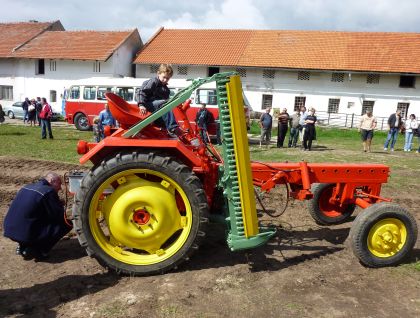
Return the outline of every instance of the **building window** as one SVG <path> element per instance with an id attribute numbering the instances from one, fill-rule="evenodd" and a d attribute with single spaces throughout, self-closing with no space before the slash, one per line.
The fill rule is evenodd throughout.
<path id="1" fill-rule="evenodd" d="M 331 99 L 330 97 L 328 107 L 328 113 L 338 113 L 339 107 L 340 99 Z"/>
<path id="2" fill-rule="evenodd" d="M 263 69 L 263 75 L 262 75 L 264 79 L 274 79 L 275 77 L 275 70 L 265 69 Z"/>
<path id="3" fill-rule="evenodd" d="M 363 101 L 361 116 L 362 115 L 363 115 L 368 111 L 374 112 L 373 111 L 373 109 L 375 101 L 368 101 L 367 100 Z"/>
<path id="4" fill-rule="evenodd" d="M 295 98 L 294 111 L 299 110 L 303 106 L 305 106 L 306 101 L 306 97 L 304 96 L 296 96 Z"/>
<path id="5" fill-rule="evenodd" d="M 355 103 L 356 102 L 348 102 L 347 107 L 349 109 L 354 107 Z"/>
<path id="6" fill-rule="evenodd" d="M 55 90 L 50 90 L 50 99 L 49 97 L 50 102 L 56 102 L 57 100 L 57 91 Z"/>
<path id="7" fill-rule="evenodd" d="M 43 59 L 37 59 L 39 60 L 35 60 L 35 74 L 37 75 L 41 75 L 45 74 L 45 60 Z"/>
<path id="8" fill-rule="evenodd" d="M 218 67 L 208 67 L 208 76 L 210 77 L 220 72 L 220 68 Z"/>
<path id="9" fill-rule="evenodd" d="M 407 118 L 408 111 L 409 105 L 409 103 L 398 103 L 397 107 L 398 108 L 396 109 L 401 111 L 401 118 Z"/>
<path id="10" fill-rule="evenodd" d="M 332 73 L 331 80 L 331 82 L 344 82 L 344 73 Z"/>
<path id="11" fill-rule="evenodd" d="M 157 64 L 153 64 L 149 66 L 149 73 L 151 74 L 155 74 L 157 73 L 159 69 L 159 65 Z"/>
<path id="12" fill-rule="evenodd" d="M 269 107 L 271 108 L 272 106 L 273 95 L 269 95 L 263 94 L 262 97 L 262 109 L 265 109 Z"/>
<path id="13" fill-rule="evenodd" d="M 87 86 L 85 87 L 84 88 L 83 95 L 83 99 L 88 100 L 95 100 L 96 98 L 96 87 L 94 86 Z"/>
<path id="14" fill-rule="evenodd" d="M 240 77 L 245 78 L 247 76 L 246 71 L 246 69 L 244 68 L 236 68 L 236 72 L 238 73 Z"/>
<path id="15" fill-rule="evenodd" d="M 309 81 L 310 79 L 310 72 L 308 71 L 299 71 L 297 77 L 298 80 L 305 80 Z"/>
<path id="16" fill-rule="evenodd" d="M 50 60 L 49 63 L 50 61 L 49 70 L 52 71 L 56 71 L 56 68 L 57 64 L 55 60 Z"/>
<path id="17" fill-rule="evenodd" d="M 184 65 L 181 65 L 177 67 L 178 71 L 178 75 L 187 75 L 188 73 L 188 67 Z"/>
<path id="18" fill-rule="evenodd" d="M 13 86 L 10 86 L 0 85 L 0 100 L 13 100 Z"/>
<path id="19" fill-rule="evenodd" d="M 101 66 L 100 61 L 94 61 L 93 66 L 93 72 L 101 72 Z"/>
<path id="20" fill-rule="evenodd" d="M 367 75 L 367 80 L 365 81 L 369 84 L 379 84 L 380 76 L 380 74 L 371 74 L 371 73 Z"/>
<path id="21" fill-rule="evenodd" d="M 401 75 L 400 78 L 400 82 L 399 87 L 406 88 L 413 88 L 415 87 L 415 83 L 416 77 L 414 76 L 409 76 Z"/>

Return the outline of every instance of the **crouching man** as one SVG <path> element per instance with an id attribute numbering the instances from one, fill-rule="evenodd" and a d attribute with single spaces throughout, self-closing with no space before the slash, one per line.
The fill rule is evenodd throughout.
<path id="1" fill-rule="evenodd" d="M 4 236 L 18 243 L 16 253 L 23 256 L 24 260 L 46 258 L 53 247 L 60 239 L 72 229 L 71 222 L 66 218 L 64 207 L 58 196 L 58 191 L 61 190 L 62 181 L 60 176 L 50 171 L 46 176 L 35 183 L 27 185 L 20 189 L 10 207 L 4 220 Z"/>

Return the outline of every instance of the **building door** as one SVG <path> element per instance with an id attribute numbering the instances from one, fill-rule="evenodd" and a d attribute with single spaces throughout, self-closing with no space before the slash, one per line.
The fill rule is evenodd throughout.
<path id="1" fill-rule="evenodd" d="M 398 108 L 396 109 L 401 111 L 401 118 L 405 118 L 406 120 L 408 113 L 409 103 L 398 103 L 397 107 Z"/>
<path id="2" fill-rule="evenodd" d="M 363 102 L 361 115 L 363 115 L 369 110 L 373 112 L 374 105 L 375 101 L 371 101 L 365 100 Z"/>
<path id="3" fill-rule="evenodd" d="M 306 97 L 304 96 L 295 96 L 295 98 L 294 111 L 299 110 L 303 106 L 305 106 L 306 101 Z"/>

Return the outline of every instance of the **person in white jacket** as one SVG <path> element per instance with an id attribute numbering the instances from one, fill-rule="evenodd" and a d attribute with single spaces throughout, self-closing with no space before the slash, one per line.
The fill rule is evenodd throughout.
<path id="1" fill-rule="evenodd" d="M 408 152 L 411 151 L 411 146 L 414 133 L 415 132 L 413 131 L 418 129 L 418 123 L 414 114 L 411 114 L 407 120 L 405 122 L 405 140 L 404 151 Z"/>

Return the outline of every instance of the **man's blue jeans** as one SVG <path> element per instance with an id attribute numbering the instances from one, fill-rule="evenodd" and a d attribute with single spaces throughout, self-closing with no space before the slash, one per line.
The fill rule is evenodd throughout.
<path id="1" fill-rule="evenodd" d="M 165 125 L 167 130 L 171 131 L 177 127 L 179 126 L 175 119 L 174 115 L 172 111 L 169 111 L 169 112 L 165 114 L 161 117 L 155 122 L 158 126 L 162 126 L 162 120 Z M 167 100 L 155 100 L 151 102 L 147 102 L 145 105 L 148 111 L 153 112 L 155 112 L 160 109 Z"/>
<path id="2" fill-rule="evenodd" d="M 413 137 L 413 132 L 410 132 L 406 131 L 405 136 L 405 141 L 404 150 L 407 151 L 411 151 L 411 145 Z"/>
<path id="3" fill-rule="evenodd" d="M 49 119 L 41 119 L 41 133 L 42 139 L 45 139 L 47 134 L 47 130 L 48 130 L 49 138 L 52 139 L 53 139 L 53 136 L 51 128 L 51 123 Z"/>
<path id="4" fill-rule="evenodd" d="M 398 134 L 399 129 L 396 127 L 392 128 L 391 128 L 388 133 L 384 146 L 384 150 L 386 148 L 387 150 L 390 140 L 391 142 L 391 149 L 394 149 L 394 146 L 397 140 Z"/>
<path id="5" fill-rule="evenodd" d="M 295 128 L 291 127 L 290 132 L 289 138 L 288 147 L 295 147 L 297 146 L 297 142 L 299 134 L 299 128 Z"/>

